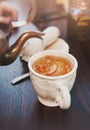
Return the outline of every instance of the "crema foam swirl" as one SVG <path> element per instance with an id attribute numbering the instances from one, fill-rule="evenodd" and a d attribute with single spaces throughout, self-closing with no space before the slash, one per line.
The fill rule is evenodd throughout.
<path id="1" fill-rule="evenodd" d="M 47 76 L 58 76 L 66 74 L 71 71 L 73 66 L 72 66 L 71 62 L 67 59 L 62 57 L 56 56 L 46 55 L 48 56 L 44 56 L 38 59 L 34 62 L 32 66 L 34 70 L 35 71 L 40 74 Z"/>

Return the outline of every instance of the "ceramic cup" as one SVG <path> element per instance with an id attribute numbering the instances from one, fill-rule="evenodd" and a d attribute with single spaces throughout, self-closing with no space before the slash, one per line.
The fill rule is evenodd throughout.
<path id="1" fill-rule="evenodd" d="M 51 107 L 60 106 L 61 109 L 68 109 L 71 105 L 71 98 L 70 91 L 72 88 L 74 84 L 76 77 L 78 64 L 76 58 L 72 55 L 71 54 L 62 52 L 58 50 L 44 50 L 46 51 L 42 51 L 35 54 L 29 59 L 28 65 L 30 73 L 30 77 L 32 82 L 32 84 L 38 96 L 39 101 L 44 105 Z M 72 66 L 73 66 L 71 71 L 66 74 L 59 76 L 45 76 L 41 74 L 40 74 L 33 70 L 32 65 L 36 60 L 43 56 L 47 56 L 45 55 L 58 56 L 68 59 L 71 62 Z"/>

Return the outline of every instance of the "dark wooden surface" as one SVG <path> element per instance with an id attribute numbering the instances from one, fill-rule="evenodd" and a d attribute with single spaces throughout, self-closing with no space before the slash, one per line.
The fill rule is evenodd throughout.
<path id="1" fill-rule="evenodd" d="M 70 47 L 70 53 L 72 53 L 77 59 L 79 64 L 78 69 L 77 77 L 73 88 L 71 91 L 71 97 L 72 103 L 70 109 L 66 110 L 62 110 L 58 107 L 52 107 L 54 108 L 44 106 L 38 101 L 37 96 L 34 90 L 30 79 L 28 78 L 19 83 L 15 85 L 11 85 L 11 80 L 20 75 L 26 72 L 28 72 L 28 68 L 27 63 L 23 62 L 19 56 L 15 62 L 8 66 L 0 66 L 0 130 L 90 130 L 90 50 L 90 41 L 88 42 L 82 43 L 70 40 L 67 37 L 67 33 L 66 29 L 67 25 L 67 19 L 59 19 L 61 20 L 56 20 L 49 22 L 45 22 L 37 26 L 42 30 L 46 27 L 50 25 L 55 25 L 59 27 L 61 31 L 61 38 L 62 38 L 67 41 Z M 28 29 L 25 25 L 21 30 L 16 30 L 15 35 L 14 33 L 10 39 L 10 43 L 15 41 L 20 34 L 22 31 L 22 33 Z M 28 27 L 29 29 L 29 24 Z"/>

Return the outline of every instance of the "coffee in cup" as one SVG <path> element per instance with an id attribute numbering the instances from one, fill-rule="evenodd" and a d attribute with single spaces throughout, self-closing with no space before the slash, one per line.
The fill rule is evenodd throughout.
<path id="1" fill-rule="evenodd" d="M 37 73 L 48 76 L 58 76 L 66 74 L 71 71 L 73 66 L 71 62 L 67 59 L 62 57 L 49 55 L 45 55 L 47 56 L 43 56 L 35 61 L 32 66 L 32 67 Z"/>
<path id="2" fill-rule="evenodd" d="M 68 109 L 71 105 L 71 99 L 70 92 L 74 84 L 76 77 L 77 70 L 78 64 L 76 58 L 72 55 L 71 54 L 62 52 L 58 50 L 44 50 L 46 51 L 42 51 L 35 54 L 29 59 L 28 65 L 30 72 L 30 76 L 32 83 L 33 86 L 38 96 L 39 101 L 43 104 L 50 107 L 60 106 L 61 109 Z"/>

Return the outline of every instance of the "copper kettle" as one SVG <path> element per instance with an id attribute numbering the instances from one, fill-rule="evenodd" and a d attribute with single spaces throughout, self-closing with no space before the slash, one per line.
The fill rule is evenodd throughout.
<path id="1" fill-rule="evenodd" d="M 30 38 L 35 37 L 42 39 L 42 37 L 41 37 L 43 34 L 39 32 L 34 32 L 32 31 L 23 33 L 12 46 L 9 47 L 8 42 L 8 40 L 3 32 L 0 30 L 0 65 L 8 65 L 15 61 L 15 60 L 18 56 L 26 40 Z"/>

